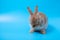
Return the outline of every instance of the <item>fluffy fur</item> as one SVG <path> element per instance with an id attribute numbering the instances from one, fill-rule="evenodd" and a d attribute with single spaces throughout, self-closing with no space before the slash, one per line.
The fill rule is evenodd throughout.
<path id="1" fill-rule="evenodd" d="M 42 14 L 44 13 L 38 12 L 38 6 L 36 6 L 35 11 L 33 14 L 29 7 L 28 6 L 28 10 L 30 13 L 30 20 L 31 28 L 30 32 L 39 31 L 44 34 L 45 34 L 45 30 L 47 29 L 47 19 L 46 15 Z"/>

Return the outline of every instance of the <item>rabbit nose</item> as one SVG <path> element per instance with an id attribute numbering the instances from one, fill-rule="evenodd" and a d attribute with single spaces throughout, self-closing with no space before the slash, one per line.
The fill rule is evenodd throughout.
<path id="1" fill-rule="evenodd" d="M 35 25 L 32 26 L 35 27 Z"/>

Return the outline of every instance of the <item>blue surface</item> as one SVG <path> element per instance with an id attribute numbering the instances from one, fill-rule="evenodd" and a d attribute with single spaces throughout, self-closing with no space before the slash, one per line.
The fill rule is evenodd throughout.
<path id="1" fill-rule="evenodd" d="M 60 0 L 43 0 L 45 1 L 41 0 L 0 0 L 0 40 L 60 40 Z M 43 12 L 47 15 L 48 19 L 48 26 L 47 33 L 43 35 L 43 34 L 38 33 L 34 32 L 35 33 L 29 33 L 30 28 L 29 23 L 29 15 L 30 15 L 28 11 L 27 10 L 27 5 L 28 7 L 29 5 L 34 13 L 34 8 L 37 4 L 39 6 L 39 10 L 38 8 L 39 12 Z"/>

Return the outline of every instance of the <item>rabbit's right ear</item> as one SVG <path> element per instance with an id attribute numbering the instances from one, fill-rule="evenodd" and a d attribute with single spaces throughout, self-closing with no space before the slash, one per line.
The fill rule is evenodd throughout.
<path id="1" fill-rule="evenodd" d="M 35 13 L 36 15 L 38 11 L 38 6 L 36 4 Z"/>
<path id="2" fill-rule="evenodd" d="M 31 15 L 33 15 L 32 10 L 31 12 L 30 7 L 27 7 L 28 10 Z"/>

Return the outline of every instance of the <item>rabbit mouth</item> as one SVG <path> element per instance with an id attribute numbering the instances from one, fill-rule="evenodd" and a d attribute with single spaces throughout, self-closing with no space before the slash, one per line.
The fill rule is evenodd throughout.
<path id="1" fill-rule="evenodd" d="M 35 27 L 39 25 L 40 24 L 34 24 L 33 27 Z"/>

